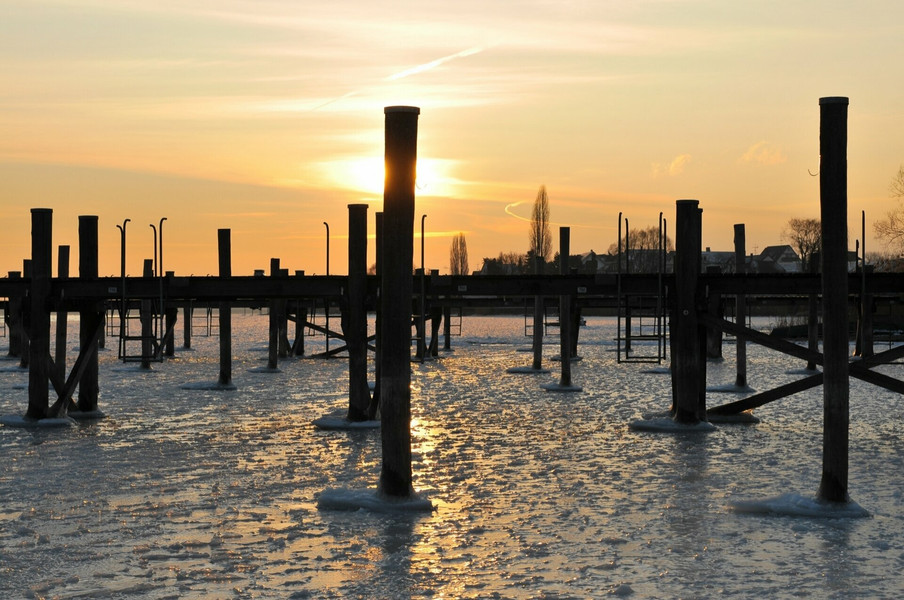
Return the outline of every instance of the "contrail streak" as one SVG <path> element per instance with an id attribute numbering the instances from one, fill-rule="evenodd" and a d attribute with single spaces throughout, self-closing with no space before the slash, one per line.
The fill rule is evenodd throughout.
<path id="1" fill-rule="evenodd" d="M 430 70 L 452 60 L 473 55 L 483 51 L 484 48 L 478 46 L 455 53 L 405 70 L 387 77 L 385 81 L 393 81 Z"/>

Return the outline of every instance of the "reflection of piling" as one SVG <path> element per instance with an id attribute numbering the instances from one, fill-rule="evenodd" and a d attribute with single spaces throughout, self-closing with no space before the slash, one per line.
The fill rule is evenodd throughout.
<path id="1" fill-rule="evenodd" d="M 31 210 L 32 218 L 32 245 L 29 317 L 29 385 L 28 389 L 29 401 L 26 417 L 38 419 L 47 416 L 49 394 L 48 390 L 50 346 L 50 314 L 47 310 L 51 285 L 52 247 L 52 209 L 35 208 Z"/>
<path id="2" fill-rule="evenodd" d="M 65 379 L 66 375 L 66 353 L 67 327 L 68 314 L 65 308 L 64 298 L 61 297 L 59 306 L 57 310 L 54 364 L 57 376 L 61 381 Z M 69 271 L 70 249 L 68 245 L 61 245 L 58 249 L 58 254 L 57 277 L 60 279 L 69 279 Z"/>
<path id="3" fill-rule="evenodd" d="M 410 403 L 411 359 L 412 280 L 411 269 L 413 254 L 414 207 L 415 197 L 414 191 L 417 149 L 417 127 L 419 108 L 397 106 L 385 108 L 385 129 L 384 234 L 383 238 L 382 309 L 383 313 L 382 332 L 381 412 L 382 466 L 379 488 L 382 493 L 391 496 L 406 497 L 413 494 L 411 460 Z"/>
<path id="4" fill-rule="evenodd" d="M 703 383 L 705 376 L 705 362 L 702 358 L 702 353 L 697 314 L 697 285 L 701 259 L 701 211 L 696 200 L 677 200 L 676 205 L 675 309 L 671 325 L 673 329 L 671 336 L 673 341 L 672 364 L 673 394 L 674 399 L 673 416 L 676 422 L 692 424 L 705 419 L 705 387 Z"/>
<path id="5" fill-rule="evenodd" d="M 227 300 L 222 300 L 219 306 L 220 368 L 218 384 L 222 386 L 228 386 L 232 384 L 232 349 L 231 306 Z M 218 229 L 218 249 L 219 277 L 224 278 L 231 277 L 231 229 Z"/>
<path id="6" fill-rule="evenodd" d="M 367 380 L 367 333 L 366 310 L 367 230 L 367 204 L 351 204 L 347 207 L 349 211 L 348 246 L 348 277 L 346 289 L 347 299 L 343 328 L 349 360 L 349 403 L 347 417 L 349 421 L 361 421 L 367 419 L 367 412 L 370 402 L 370 395 Z"/>
<path id="7" fill-rule="evenodd" d="M 822 242 L 822 263 L 824 387 L 824 418 L 822 475 L 818 496 L 821 500 L 833 502 L 847 502 L 849 405 L 848 354 L 849 343 L 848 318 L 847 228 L 847 123 L 848 99 L 841 97 L 820 98 L 820 191 Z"/>
<path id="8" fill-rule="evenodd" d="M 91 412 L 97 410 L 99 386 L 98 345 L 92 345 L 95 335 L 102 337 L 104 333 L 102 323 L 104 316 L 104 306 L 102 301 L 95 299 L 87 299 L 80 302 L 79 319 L 79 337 L 80 353 L 90 349 L 86 359 L 87 365 L 79 383 L 77 407 L 82 412 Z M 95 280 L 98 276 L 98 217 L 91 215 L 79 216 L 79 279 L 83 281 Z"/>
<path id="9" fill-rule="evenodd" d="M 561 370 L 560 387 L 572 387 L 571 371 L 572 345 L 571 296 L 563 293 L 560 297 L 559 321 Z M 567 275 L 569 271 L 568 266 L 568 258 L 570 254 L 570 227 L 560 227 L 560 244 L 559 259 L 561 275 Z"/>
<path id="10" fill-rule="evenodd" d="M 746 237 L 744 224 L 734 224 L 735 272 L 739 275 L 746 275 Z M 746 339 L 741 336 L 736 336 L 736 377 L 735 386 L 741 388 L 747 387 L 746 358 Z M 746 295 L 740 291 L 735 298 L 735 320 L 739 325 L 746 326 Z"/>

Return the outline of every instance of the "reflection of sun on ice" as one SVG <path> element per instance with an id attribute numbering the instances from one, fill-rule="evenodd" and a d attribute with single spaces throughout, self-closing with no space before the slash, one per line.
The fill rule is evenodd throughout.
<path id="1" fill-rule="evenodd" d="M 378 196 L 382 195 L 385 175 L 383 158 L 379 156 L 334 161 L 324 165 L 331 184 Z M 452 179 L 450 175 L 453 161 L 439 159 L 419 158 L 417 164 L 416 193 L 434 195 L 446 195 L 450 193 Z"/>

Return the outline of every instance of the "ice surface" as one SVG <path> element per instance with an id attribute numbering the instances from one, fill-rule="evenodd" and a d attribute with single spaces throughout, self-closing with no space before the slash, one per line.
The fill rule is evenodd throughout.
<path id="1" fill-rule="evenodd" d="M 630 429 L 637 431 L 673 433 L 685 434 L 688 433 L 704 433 L 714 431 L 716 428 L 713 424 L 705 421 L 701 421 L 695 424 L 688 424 L 680 423 L 669 417 L 661 417 L 663 418 L 644 419 L 632 421 L 629 425 Z"/>
<path id="2" fill-rule="evenodd" d="M 190 382 L 181 384 L 180 388 L 184 390 L 213 391 L 233 391 L 237 390 L 237 386 L 233 383 L 223 384 L 218 381 L 203 381 L 199 382 Z"/>
<path id="3" fill-rule="evenodd" d="M 837 503 L 824 502 L 812 497 L 808 497 L 793 493 L 788 493 L 773 498 L 751 501 L 733 501 L 729 505 L 733 512 L 751 514 L 765 514 L 817 518 L 861 518 L 870 516 L 868 512 L 855 502 Z"/>
<path id="4" fill-rule="evenodd" d="M 317 507 L 322 510 L 352 511 L 359 510 L 365 510 L 382 513 L 420 513 L 434 510 L 434 504 L 427 498 L 417 494 L 407 498 L 395 498 L 380 493 L 374 489 L 366 489 L 362 490 L 341 488 L 324 490 L 317 498 Z"/>
<path id="5" fill-rule="evenodd" d="M 748 385 L 727 384 L 707 386 L 707 392 L 722 393 L 739 393 L 739 394 L 756 392 L 754 391 L 756 390 Z"/>
<path id="6" fill-rule="evenodd" d="M 545 383 L 540 385 L 540 388 L 549 392 L 581 392 L 584 390 L 581 386 L 573 384 L 569 385 L 564 385 L 558 382 L 552 383 Z"/>
<path id="7" fill-rule="evenodd" d="M 352 421 L 348 420 L 345 415 L 330 414 L 313 420 L 312 424 L 318 428 L 324 430 L 359 430 L 376 429 L 380 428 L 381 424 L 380 420 Z"/>
<path id="8" fill-rule="evenodd" d="M 535 369 L 529 366 L 519 366 L 517 367 L 511 367 L 505 370 L 507 373 L 514 374 L 549 374 L 551 370 L 543 368 Z"/>
<path id="9" fill-rule="evenodd" d="M 68 427 L 77 424 L 75 420 L 69 417 L 33 419 L 18 415 L 5 415 L 0 417 L 0 424 L 8 427 L 25 428 L 53 428 Z"/>
<path id="10" fill-rule="evenodd" d="M 790 490 L 817 490 L 821 476 L 822 388 L 815 388 L 756 409 L 760 424 L 721 427 L 699 436 L 635 433 L 625 426 L 640 415 L 664 419 L 671 401 L 670 378 L 643 374 L 650 364 L 618 363 L 611 349 L 617 319 L 589 317 L 592 326 L 581 330 L 582 363 L 573 364 L 573 378 L 585 388 L 584 394 L 550 394 L 537 385 L 559 377 L 506 376 L 508 366 L 530 362 L 517 349 L 525 344 L 523 317 L 465 317 L 453 353 L 445 361 L 411 365 L 411 439 L 413 484 L 435 507 L 412 515 L 366 509 L 320 510 L 317 505 L 324 490 L 347 489 L 371 496 L 381 474 L 381 436 L 377 432 L 325 433 L 310 425 L 313 418 L 347 411 L 349 381 L 346 360 L 297 360 L 280 362 L 283 375 L 248 374 L 267 354 L 268 318 L 233 313 L 235 391 L 183 389 L 183 383 L 215 379 L 218 368 L 218 337 L 194 336 L 195 352 L 155 364 L 155 372 L 117 371 L 116 351 L 101 354 L 99 407 L 108 418 L 60 428 L 0 428 L 0 598 L 325 598 L 510 598 L 729 598 L 736 600 L 815 598 L 904 598 L 904 431 L 900 425 L 904 396 L 851 379 L 850 493 L 872 518 L 778 518 L 768 513 L 738 514 L 731 501 L 774 497 Z M 784 369 L 803 362 L 751 344 L 748 348 L 748 381 L 760 390 L 795 380 Z M 0 414 L 25 414 L 28 391 L 13 389 L 28 377 L 20 370 L 0 373 Z M 707 365 L 707 384 L 733 381 L 736 366 L 730 356 L 723 363 Z M 876 371 L 901 379 L 902 365 L 886 365 Z M 324 348 L 322 336 L 305 339 L 309 353 Z M 559 347 L 549 336 L 545 356 Z"/>

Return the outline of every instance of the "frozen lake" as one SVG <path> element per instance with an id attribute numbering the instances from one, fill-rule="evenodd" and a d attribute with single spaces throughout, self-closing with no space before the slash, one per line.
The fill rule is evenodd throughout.
<path id="1" fill-rule="evenodd" d="M 822 389 L 817 388 L 757 409 L 758 425 L 719 425 L 712 433 L 677 435 L 634 432 L 626 426 L 643 415 L 666 410 L 670 402 L 670 376 L 643 372 L 651 365 L 616 364 L 614 319 L 590 318 L 581 333 L 580 360 L 571 370 L 583 393 L 548 393 L 539 384 L 558 381 L 557 338 L 546 338 L 544 375 L 506 375 L 506 368 L 531 364 L 521 317 L 466 317 L 453 351 L 434 362 L 413 365 L 412 394 L 415 487 L 437 505 L 432 513 L 413 515 L 320 511 L 315 502 L 325 489 L 375 487 L 380 471 L 380 431 L 324 432 L 311 427 L 311 420 L 347 406 L 346 360 L 292 359 L 280 362 L 281 373 L 251 372 L 266 364 L 267 318 L 247 315 L 234 317 L 234 379 L 236 392 L 185 390 L 183 384 L 217 380 L 217 338 L 193 338 L 193 348 L 145 373 L 117 363 L 114 350 L 101 353 L 100 407 L 109 418 L 67 429 L 33 431 L 0 426 L 0 598 L 596 598 L 609 596 L 639 598 L 899 598 L 904 596 L 904 403 L 899 395 L 851 379 L 850 495 L 872 515 L 863 519 L 815 519 L 738 514 L 728 509 L 731 502 L 771 498 L 790 492 L 815 496 L 821 473 Z M 801 376 L 785 373 L 802 363 L 750 344 L 747 381 L 758 391 Z M 25 414 L 27 373 L 0 361 L 0 414 Z M 725 361 L 708 365 L 709 385 L 734 383 L 734 342 L 724 344 Z M 709 407 L 737 398 L 730 394 L 709 394 Z M 308 340 L 308 352 L 322 348 L 322 337 Z M 878 369 L 901 378 L 901 365 Z"/>

